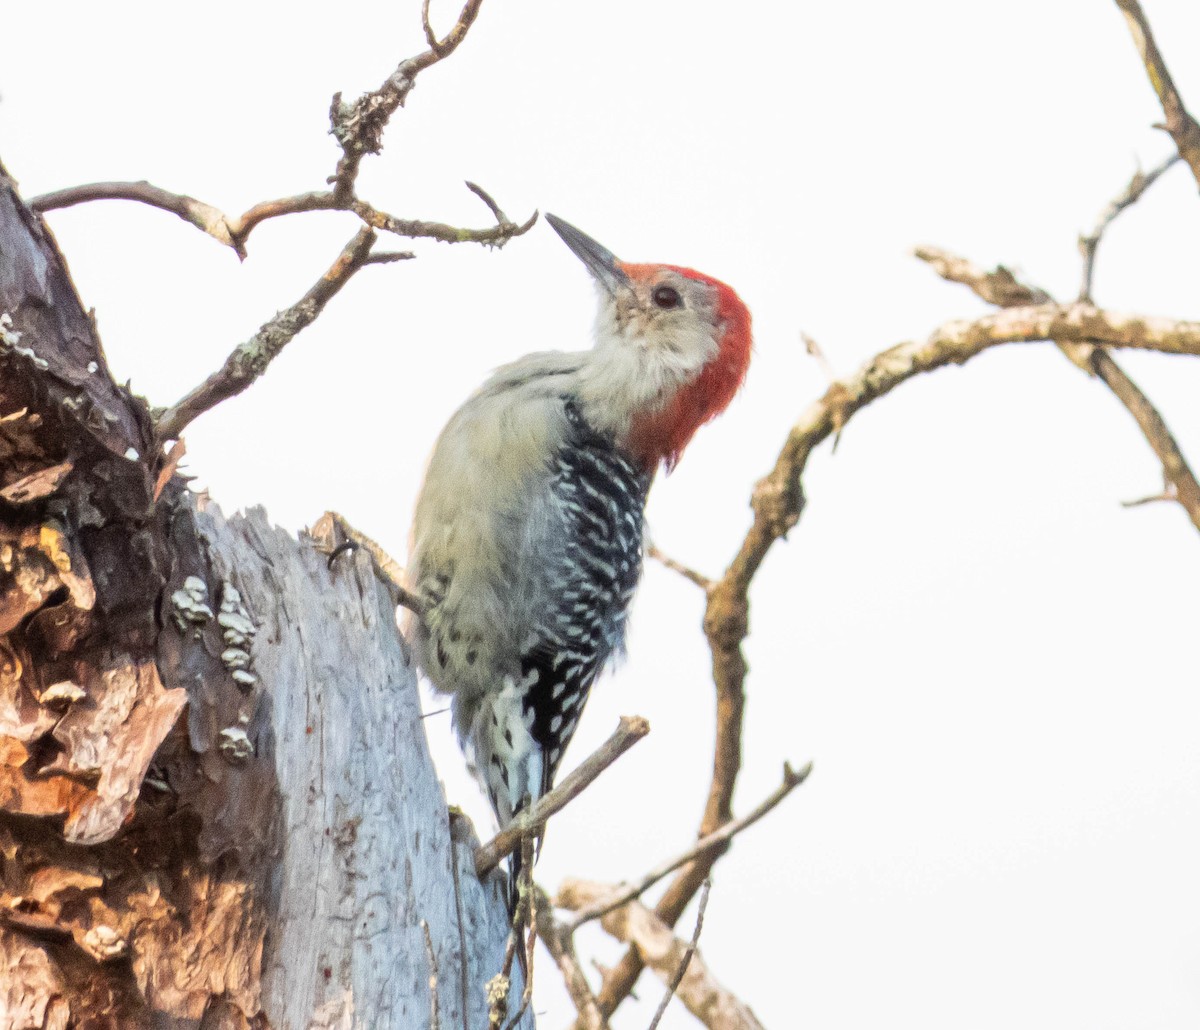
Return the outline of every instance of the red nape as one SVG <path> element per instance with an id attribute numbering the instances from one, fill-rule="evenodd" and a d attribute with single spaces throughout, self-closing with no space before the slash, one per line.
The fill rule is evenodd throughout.
<path id="1" fill-rule="evenodd" d="M 642 265 L 622 264 L 622 268 L 633 278 L 666 268 L 715 288 L 718 297 L 716 311 L 722 329 L 717 356 L 705 366 L 695 380 L 680 389 L 672 400 L 658 411 L 634 417 L 629 438 L 629 449 L 647 471 L 653 471 L 661 461 L 670 472 L 698 428 L 718 415 L 727 407 L 745 378 L 752 350 L 751 313 L 732 288 L 718 280 L 689 268 L 669 265 Z"/>

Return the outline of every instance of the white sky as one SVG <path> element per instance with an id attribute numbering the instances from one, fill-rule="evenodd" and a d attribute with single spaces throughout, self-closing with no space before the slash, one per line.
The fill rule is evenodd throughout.
<path id="1" fill-rule="evenodd" d="M 816 760 L 814 777 L 719 865 L 701 948 L 714 970 L 770 1026 L 1170 1030 L 1200 1021 L 1200 701 L 1194 656 L 1200 552 L 1195 531 L 1175 506 L 1119 507 L 1160 487 L 1155 459 L 1118 402 L 1045 345 L 1007 348 L 907 385 L 855 418 L 834 457 L 823 447 L 804 481 L 810 505 L 789 543 L 773 550 L 755 586 L 741 811 L 775 787 L 783 760 Z M 1012 266 L 1061 297 L 1078 289 L 1075 238 L 1137 167 L 1157 164 L 1170 142 L 1149 127 L 1161 117 L 1114 3 L 1101 0 L 679 3 L 489 3 L 457 56 L 425 74 L 360 180 L 362 196 L 399 215 L 484 225 L 488 215 L 460 181 L 480 181 L 515 218 L 539 207 L 567 217 L 627 259 L 686 263 L 734 283 L 755 314 L 757 349 L 745 392 L 655 489 L 648 515 L 657 542 L 678 557 L 714 574 L 730 559 L 749 520 L 747 498 L 801 409 L 824 389 L 823 373 L 798 343 L 802 328 L 820 341 L 837 369 L 983 306 L 906 255 L 923 241 Z M 321 187 L 337 156 L 326 130 L 330 94 L 357 95 L 422 46 L 416 1 L 275 4 L 26 3 L 5 10 L 8 43 L 0 67 L 0 155 L 28 195 L 83 181 L 144 178 L 236 212 L 260 199 Z M 500 253 L 418 242 L 419 261 L 364 271 L 254 388 L 188 430 L 189 468 L 227 510 L 262 503 L 279 523 L 297 528 L 333 506 L 400 556 L 424 459 L 441 424 L 491 367 L 531 349 L 586 346 L 594 301 L 585 271 L 544 225 Z M 178 399 L 266 318 L 304 293 L 355 229 L 349 216 L 313 213 L 260 226 L 245 263 L 170 214 L 109 202 L 50 217 L 86 303 L 95 306 L 114 372 L 161 405 Z M 566 874 L 617 881 L 683 848 L 694 834 L 707 785 L 713 709 L 695 587 L 650 566 L 635 612 L 630 660 L 595 693 L 568 761 L 600 743 L 623 712 L 646 714 L 655 731 L 553 825 L 538 873 L 551 888 Z M 1116 309 L 1200 319 L 1200 208 L 1193 179 L 1179 167 L 1112 230 L 1099 260 L 1096 297 Z M 1200 364 L 1140 355 L 1122 359 L 1200 463 Z M 1181 90 L 1200 111 L 1200 7 L 1191 0 L 1144 0 Z M 428 725 L 452 797 L 475 810 L 444 715 Z M 542 1026 L 562 1026 L 570 1006 L 543 959 Z M 616 1026 L 643 1028 L 660 992 L 648 978 Z M 609 963 L 618 952 L 598 934 L 580 945 Z M 693 1025 L 680 1009 L 663 1026 Z"/>

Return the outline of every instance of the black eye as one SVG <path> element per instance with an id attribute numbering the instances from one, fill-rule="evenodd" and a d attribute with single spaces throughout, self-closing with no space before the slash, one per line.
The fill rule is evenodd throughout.
<path id="1" fill-rule="evenodd" d="M 654 302 L 659 308 L 666 309 L 671 309 L 681 306 L 682 302 L 681 297 L 678 291 L 672 287 L 663 285 L 658 287 L 653 291 L 652 298 Z"/>

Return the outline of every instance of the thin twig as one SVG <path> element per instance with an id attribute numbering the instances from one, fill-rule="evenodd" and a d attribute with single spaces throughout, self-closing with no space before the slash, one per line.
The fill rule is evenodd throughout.
<path id="1" fill-rule="evenodd" d="M 832 365 L 820 344 L 812 336 L 801 330 L 800 335 L 801 341 L 804 345 L 807 354 L 815 359 L 829 382 L 835 381 L 837 377 Z"/>
<path id="2" fill-rule="evenodd" d="M 1120 502 L 1121 506 L 1125 508 L 1133 508 L 1161 502 L 1176 502 L 1178 499 L 1176 491 L 1173 485 L 1167 485 L 1160 493 Z"/>
<path id="3" fill-rule="evenodd" d="M 1002 265 L 990 270 L 982 269 L 969 260 L 939 248 L 924 245 L 913 248 L 913 255 L 929 264 L 939 276 L 948 281 L 966 285 L 983 300 L 998 307 L 1012 307 L 1045 304 L 1053 300 L 1046 291 L 1023 282 L 1009 269 Z"/>
<path id="4" fill-rule="evenodd" d="M 480 846 L 475 855 L 476 874 L 481 878 L 486 875 L 520 844 L 521 840 L 540 831 L 547 821 L 587 788 L 598 776 L 630 748 L 649 733 L 649 721 L 639 716 L 621 718 L 616 730 L 605 743 L 582 763 L 554 789 L 538 800 L 535 811 L 522 814 L 508 827 L 500 832 L 490 841 Z"/>
<path id="5" fill-rule="evenodd" d="M 1172 137 L 1180 154 L 1190 167 L 1200 185 L 1200 127 L 1187 110 L 1155 41 L 1152 31 L 1138 0 L 1114 0 L 1124 15 L 1153 89 L 1157 95 L 1165 115 L 1165 127 Z"/>
<path id="6" fill-rule="evenodd" d="M 634 883 L 619 889 L 603 901 L 578 910 L 565 926 L 567 931 L 572 934 L 589 921 L 600 918 L 636 898 L 672 872 L 702 855 L 729 842 L 734 837 L 765 816 L 793 790 L 804 782 L 812 771 L 812 765 L 811 761 L 795 772 L 786 762 L 784 766 L 782 784 L 748 814 L 725 824 L 718 830 L 702 838 L 685 852 L 657 866 Z"/>
<path id="7" fill-rule="evenodd" d="M 440 47 L 440 43 L 432 27 L 429 16 L 430 6 L 430 0 L 423 0 L 421 13 L 423 30 L 430 49 L 436 52 Z"/>
<path id="8" fill-rule="evenodd" d="M 365 263 L 366 265 L 385 264 L 389 264 L 405 260 L 411 260 L 415 258 L 415 254 L 410 251 L 378 251 L 369 255 Z"/>
<path id="9" fill-rule="evenodd" d="M 1170 168 L 1182 159 L 1177 151 L 1147 173 L 1136 172 L 1124 189 L 1106 205 L 1090 232 L 1079 235 L 1078 244 L 1083 262 L 1081 287 L 1078 300 L 1091 303 L 1092 297 L 1095 259 L 1099 244 L 1109 225 L 1127 208 L 1137 202 L 1144 193 Z"/>
<path id="10" fill-rule="evenodd" d="M 429 969 L 429 978 L 428 983 L 430 995 L 430 1030 L 440 1030 L 440 1022 L 438 992 L 439 975 L 435 952 L 428 923 L 423 917 L 420 921 L 420 926 L 423 933 Z"/>
<path id="11" fill-rule="evenodd" d="M 647 1029 L 656 1030 L 668 1005 L 678 988 L 696 951 L 703 926 L 703 922 L 712 884 L 711 878 L 706 878 L 700 892 L 696 923 L 691 940 L 667 989 Z"/>
<path id="12" fill-rule="evenodd" d="M 490 194 L 479 185 L 469 180 L 465 180 L 466 187 L 481 200 L 493 215 L 499 225 L 512 224 L 504 212 Z"/>
<path id="13" fill-rule="evenodd" d="M 596 1004 L 596 1000 L 575 952 L 571 931 L 566 926 L 555 919 L 552 903 L 539 886 L 537 899 L 536 920 L 539 937 L 544 943 L 561 971 L 566 988 L 578 1013 L 582 1030 L 609 1030 L 607 1021 Z"/>
<path id="14" fill-rule="evenodd" d="M 649 543 L 646 548 L 647 556 L 680 575 L 703 590 L 708 591 L 714 583 L 710 578 L 670 557 L 653 544 Z"/>
<path id="15" fill-rule="evenodd" d="M 466 229 L 444 223 L 399 218 L 379 210 L 360 200 L 352 200 L 347 209 L 352 211 L 367 225 L 379 230 L 408 238 L 423 238 L 451 244 L 466 242 L 501 247 L 510 240 L 529 231 L 536 222 L 540 214 L 536 211 L 524 222 L 519 225 L 506 221 L 499 221 L 495 226 L 484 229 Z"/>

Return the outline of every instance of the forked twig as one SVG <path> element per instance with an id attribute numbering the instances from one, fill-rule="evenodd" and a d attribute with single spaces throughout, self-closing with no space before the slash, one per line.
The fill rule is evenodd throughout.
<path id="1" fill-rule="evenodd" d="M 702 838 L 684 853 L 657 866 L 633 884 L 617 889 L 613 895 L 598 903 L 579 909 L 565 926 L 568 933 L 573 933 L 586 923 L 603 916 L 636 898 L 672 872 L 703 854 L 727 843 L 735 836 L 765 816 L 794 789 L 805 782 L 812 770 L 812 763 L 808 762 L 797 772 L 785 762 L 782 784 L 754 809 L 746 815 L 723 825 L 720 829 Z M 570 886 L 564 885 L 566 891 Z"/>
<path id="2" fill-rule="evenodd" d="M 1095 259 L 1100 242 L 1109 225 L 1127 208 L 1137 202 L 1146 191 L 1170 168 L 1182 159 L 1177 151 L 1149 172 L 1136 172 L 1124 189 L 1107 204 L 1090 231 L 1079 236 L 1078 244 L 1083 262 L 1082 277 L 1079 300 L 1090 303 L 1092 296 Z"/>
<path id="3" fill-rule="evenodd" d="M 712 587 L 713 582 L 710 578 L 672 558 L 652 543 L 648 543 L 646 549 L 646 555 L 705 591 Z"/>

